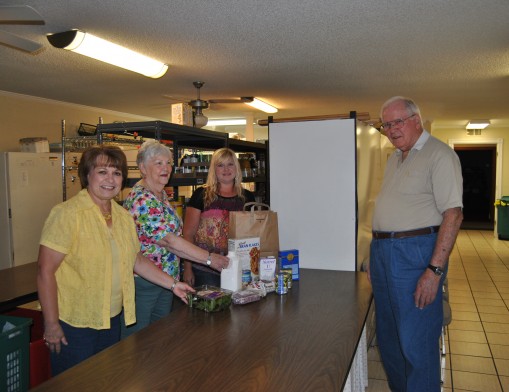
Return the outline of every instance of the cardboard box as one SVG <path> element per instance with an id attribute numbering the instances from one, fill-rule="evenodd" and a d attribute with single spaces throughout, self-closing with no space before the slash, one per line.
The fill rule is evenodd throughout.
<path id="1" fill-rule="evenodd" d="M 49 152 L 49 143 L 47 139 L 42 137 L 35 137 L 33 138 L 25 138 L 19 139 L 20 149 L 21 152 L 33 152 L 38 153 Z"/>
<path id="2" fill-rule="evenodd" d="M 176 104 L 171 104 L 171 122 L 175 124 L 193 126 L 193 119 L 192 108 L 186 103 L 180 103 Z"/>
<path id="3" fill-rule="evenodd" d="M 260 249 L 260 237 L 251 237 L 253 238 L 233 239 L 228 239 L 228 251 L 232 251 L 236 253 L 237 258 L 239 259 L 242 270 L 250 270 L 252 279 L 254 281 L 259 279 L 259 271 Z"/>
<path id="4" fill-rule="evenodd" d="M 292 268 L 292 280 L 299 280 L 299 253 L 297 249 L 290 250 L 283 250 L 279 252 L 280 268 Z"/>

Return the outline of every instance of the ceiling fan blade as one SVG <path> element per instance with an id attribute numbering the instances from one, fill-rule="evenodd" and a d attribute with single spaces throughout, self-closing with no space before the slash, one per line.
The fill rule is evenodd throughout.
<path id="1" fill-rule="evenodd" d="M 211 99 L 207 101 L 210 103 L 227 103 L 225 104 L 232 103 L 241 103 L 250 102 L 254 99 L 251 97 L 240 97 L 242 98 L 234 99 Z"/>
<path id="2" fill-rule="evenodd" d="M 0 6 L 0 24 L 44 24 L 44 21 L 41 15 L 33 8 L 27 5 L 20 5 L 16 6 Z"/>
<path id="3" fill-rule="evenodd" d="M 175 96 L 167 95 L 163 94 L 163 97 L 166 99 L 175 103 L 187 103 L 192 99 L 190 98 Z"/>
<path id="4" fill-rule="evenodd" d="M 43 45 L 38 43 L 4 31 L 0 31 L 0 44 L 1 44 L 17 49 L 28 52 L 33 53 L 41 49 Z"/>

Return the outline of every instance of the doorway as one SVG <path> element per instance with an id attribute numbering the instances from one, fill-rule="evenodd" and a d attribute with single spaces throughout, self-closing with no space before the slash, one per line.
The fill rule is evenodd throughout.
<path id="1" fill-rule="evenodd" d="M 488 224 L 484 223 L 483 225 L 474 223 L 470 224 L 470 221 L 464 221 L 464 226 L 470 228 L 469 226 L 477 226 L 487 230 L 492 229 L 495 237 L 496 235 L 496 230 L 495 230 L 497 218 L 497 212 L 493 205 L 494 202 L 501 197 L 502 177 L 503 144 L 503 138 L 481 139 L 468 137 L 464 139 L 449 139 L 448 142 L 449 146 L 455 150 L 460 147 L 469 147 L 475 150 L 487 147 L 490 148 L 495 148 L 495 159 L 496 163 L 492 166 L 493 174 L 495 178 L 493 186 L 494 186 L 494 196 L 490 201 L 490 208 L 494 208 L 493 223 L 489 222 Z"/>
<path id="2" fill-rule="evenodd" d="M 472 229 L 493 230 L 495 220 L 494 211 L 496 172 L 496 145 L 466 146 L 457 145 L 454 148 L 461 162 L 463 178 L 463 213 L 464 217 L 461 229 Z"/>

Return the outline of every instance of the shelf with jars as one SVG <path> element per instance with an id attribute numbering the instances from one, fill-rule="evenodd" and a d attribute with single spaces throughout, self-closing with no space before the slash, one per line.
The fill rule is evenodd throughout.
<path id="1" fill-rule="evenodd" d="M 255 193 L 257 201 L 270 204 L 269 164 L 268 145 L 264 143 L 253 142 L 229 138 L 227 146 L 238 153 L 239 161 L 241 168 L 244 183 L 253 183 L 252 189 Z"/>

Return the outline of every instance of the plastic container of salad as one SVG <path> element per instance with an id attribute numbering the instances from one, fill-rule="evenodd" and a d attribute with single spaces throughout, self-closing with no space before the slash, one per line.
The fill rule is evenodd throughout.
<path id="1" fill-rule="evenodd" d="M 196 293 L 189 293 L 187 296 L 189 306 L 206 312 L 216 312 L 224 310 L 230 307 L 232 300 L 232 291 L 209 285 L 195 287 Z"/>

